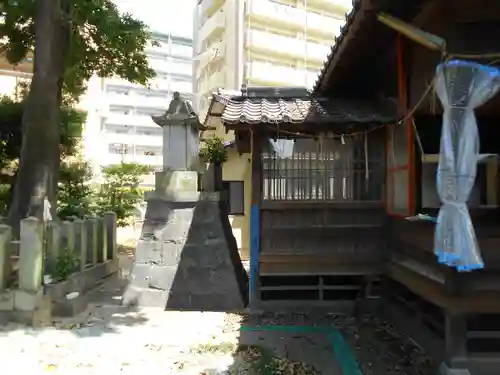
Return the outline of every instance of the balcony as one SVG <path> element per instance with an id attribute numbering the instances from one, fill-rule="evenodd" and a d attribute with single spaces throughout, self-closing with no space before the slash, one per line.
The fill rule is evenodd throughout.
<path id="1" fill-rule="evenodd" d="M 200 78 L 199 83 L 199 89 L 198 93 L 202 95 L 209 93 L 215 92 L 219 88 L 224 88 L 225 82 L 225 77 L 222 72 L 218 72 L 206 77 Z"/>
<path id="2" fill-rule="evenodd" d="M 168 104 L 170 97 L 166 95 L 162 96 L 131 95 L 108 94 L 106 97 L 106 101 L 108 105 L 115 105 L 141 107 L 166 108 Z"/>
<path id="3" fill-rule="evenodd" d="M 329 46 L 308 42 L 306 47 L 304 40 L 296 39 L 278 35 L 263 31 L 257 30 L 250 30 L 247 36 L 247 46 L 257 52 L 262 52 L 268 54 L 280 55 L 286 57 L 296 59 L 303 58 L 307 52 L 307 61 L 315 61 L 320 63 L 324 62 L 327 55 L 330 50 Z"/>
<path id="4" fill-rule="evenodd" d="M 150 116 L 129 115 L 125 114 L 118 114 L 110 113 L 108 110 L 104 115 L 105 121 L 107 124 L 114 125 L 123 125 L 140 126 L 144 126 L 159 127 L 153 121 Z"/>
<path id="5" fill-rule="evenodd" d="M 165 56 L 165 57 L 169 56 L 169 47 L 168 43 L 155 41 L 160 45 L 147 45 L 145 49 L 146 54 L 150 55 L 159 56 Z"/>
<path id="6" fill-rule="evenodd" d="M 307 0 L 309 5 L 313 5 L 317 8 L 323 9 L 329 12 L 337 15 L 340 17 L 342 17 L 351 10 L 352 6 L 352 0 Z"/>
<path id="7" fill-rule="evenodd" d="M 207 65 L 213 62 L 224 58 L 226 53 L 226 47 L 225 42 L 221 41 L 216 43 L 215 43 L 208 47 L 206 51 L 198 55 L 195 59 L 197 64 L 196 69 L 196 77 L 199 78 L 201 74 Z"/>
<path id="8" fill-rule="evenodd" d="M 126 154 L 123 155 L 119 154 L 108 153 L 105 155 L 103 155 L 102 162 L 103 165 L 108 165 L 119 164 L 123 161 L 124 162 L 129 163 L 133 162 L 151 166 L 158 166 L 163 164 L 163 160 L 162 155 L 152 155 Z"/>
<path id="9" fill-rule="evenodd" d="M 257 84 L 265 86 L 298 86 L 310 88 L 313 86 L 319 73 L 305 72 L 303 70 L 274 65 L 270 63 L 255 61 L 247 63 L 246 70 L 246 78 L 250 84 Z"/>
<path id="10" fill-rule="evenodd" d="M 179 92 L 182 94 L 192 94 L 193 92 L 193 82 L 181 81 L 176 81 L 174 80 L 170 82 L 170 91 L 173 92 Z"/>
<path id="11" fill-rule="evenodd" d="M 156 90 L 169 91 L 170 89 L 170 83 L 168 79 L 156 77 L 156 78 L 152 79 L 150 84 L 152 89 Z"/>
<path id="12" fill-rule="evenodd" d="M 203 0 L 200 5 L 200 7 L 201 13 L 203 18 L 208 18 L 224 5 L 225 1 L 226 0 Z"/>
<path id="13" fill-rule="evenodd" d="M 223 7 L 214 14 L 204 22 L 198 32 L 196 51 L 199 52 L 203 42 L 210 38 L 212 35 L 220 33 L 225 29 L 226 25 L 225 13 Z"/>
<path id="14" fill-rule="evenodd" d="M 115 86 L 130 87 L 145 87 L 143 86 L 138 84 L 134 84 L 130 82 L 120 78 L 116 77 L 110 77 L 105 80 L 106 84 Z"/>
<path id="15" fill-rule="evenodd" d="M 157 57 L 159 58 L 149 58 L 148 62 L 150 67 L 159 75 L 162 73 L 170 71 L 169 70 L 169 64 L 168 57 L 161 58 Z"/>
<path id="16" fill-rule="evenodd" d="M 307 33 L 329 38 L 339 35 L 340 29 L 345 22 L 345 19 L 337 19 L 309 12 L 290 6 L 272 2 L 268 0 L 251 0 L 249 4 L 247 2 L 248 11 L 248 15 L 261 22 L 265 22 L 274 25 L 272 26 L 297 31 L 304 31 L 307 25 Z"/>
<path id="17" fill-rule="evenodd" d="M 157 136 L 151 135 L 139 135 L 132 132 L 128 133 L 124 133 L 105 132 L 103 135 L 106 145 L 116 143 L 145 146 L 163 146 L 161 134 Z"/>

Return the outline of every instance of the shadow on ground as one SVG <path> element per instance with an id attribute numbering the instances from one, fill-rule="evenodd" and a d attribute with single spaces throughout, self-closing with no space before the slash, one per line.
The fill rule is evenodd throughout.
<path id="1" fill-rule="evenodd" d="M 144 325 L 149 321 L 147 313 L 139 308 L 132 306 L 128 307 L 122 306 L 122 299 L 123 293 L 129 281 L 128 280 L 133 262 L 133 255 L 123 252 L 119 254 L 119 272 L 103 281 L 104 282 L 89 293 L 89 305 L 86 311 L 79 315 L 71 318 L 54 318 L 54 326 L 64 329 L 70 329 L 72 333 L 89 337 L 97 337 L 106 334 L 115 333 L 119 333 L 122 328 L 127 328 Z"/>
<path id="2" fill-rule="evenodd" d="M 118 333 L 122 327 L 131 327 L 143 325 L 148 322 L 148 317 L 146 313 L 134 307 L 128 308 L 121 306 L 121 299 L 125 288 L 128 282 L 127 278 L 130 270 L 133 259 L 130 255 L 120 254 L 119 259 L 120 271 L 116 274 L 109 277 L 88 294 L 88 306 L 86 310 L 76 316 L 67 318 L 61 317 L 52 317 L 52 326 L 37 328 L 30 328 L 18 323 L 12 322 L 0 326 L 0 334 L 7 334 L 13 331 L 20 331 L 41 332 L 54 329 L 62 330 L 66 330 L 78 336 L 95 337 L 112 333 Z"/>
<path id="3" fill-rule="evenodd" d="M 335 355 L 333 345 L 333 328 L 330 322 L 301 314 L 267 314 L 269 315 L 255 316 L 247 315 L 242 317 L 239 338 L 239 352 L 235 357 L 237 366 L 249 359 L 253 362 L 250 366 L 251 374 L 314 375 L 318 374 L 341 375 L 341 365 Z"/>
<path id="4" fill-rule="evenodd" d="M 390 324 L 370 315 L 364 315 L 358 318 L 318 313 L 313 314 L 283 313 L 284 314 L 242 315 L 229 315 L 227 330 L 239 330 L 237 340 L 233 342 L 225 341 L 222 336 L 217 344 L 201 346 L 193 351 L 195 355 L 202 353 L 209 355 L 219 352 L 224 360 L 220 361 L 219 367 L 204 367 L 205 374 L 228 375 L 320 375 L 436 375 L 438 366 L 433 363 L 429 356 L 404 336 L 395 331 Z M 341 334 L 345 347 L 334 341 L 339 338 L 331 335 L 335 332 Z"/>

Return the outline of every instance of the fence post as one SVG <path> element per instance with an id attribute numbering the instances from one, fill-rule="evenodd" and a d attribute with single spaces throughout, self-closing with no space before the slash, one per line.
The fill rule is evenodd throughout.
<path id="1" fill-rule="evenodd" d="M 107 260 L 113 260 L 117 258 L 117 234 L 116 236 L 117 228 L 117 218 L 116 213 L 112 212 L 106 212 L 104 215 L 104 219 L 107 233 L 106 237 L 107 243 Z"/>
<path id="2" fill-rule="evenodd" d="M 60 228 L 58 224 L 52 221 L 47 223 L 46 228 L 47 249 L 46 254 L 45 267 L 44 272 L 50 274 L 53 270 L 57 261 L 61 248 L 61 237 Z"/>
<path id="3" fill-rule="evenodd" d="M 87 260 L 87 229 L 84 220 L 75 220 L 73 223 L 74 228 L 75 240 L 75 255 L 78 257 L 80 265 L 80 271 L 82 271 L 86 268 Z"/>
<path id="4" fill-rule="evenodd" d="M 96 218 L 97 222 L 97 226 L 98 246 L 98 262 L 101 263 L 105 262 L 107 259 L 107 250 L 106 229 L 105 222 L 103 217 Z"/>
<path id="5" fill-rule="evenodd" d="M 73 222 L 67 221 L 63 221 L 61 225 L 62 233 L 62 246 L 67 249 L 68 249 L 68 251 L 75 255 L 75 236 Z"/>
<path id="6" fill-rule="evenodd" d="M 10 256 L 10 249 L 9 245 L 11 238 L 11 228 L 7 225 L 0 224 L 0 293 L 6 289 L 9 277 L 10 277 L 10 263 L 11 261 Z"/>
<path id="7" fill-rule="evenodd" d="M 98 225 L 97 219 L 93 218 L 86 219 L 87 237 L 88 238 L 87 245 L 88 252 L 87 253 L 87 263 L 91 263 L 94 266 L 97 262 L 97 248 L 98 244 L 97 227 L 97 223 Z"/>
<path id="8" fill-rule="evenodd" d="M 42 227 L 40 221 L 36 218 L 31 217 L 21 220 L 20 231 L 19 271 L 19 288 L 25 291 L 30 291 L 35 292 L 41 290 L 42 280 L 43 258 L 43 242 Z"/>

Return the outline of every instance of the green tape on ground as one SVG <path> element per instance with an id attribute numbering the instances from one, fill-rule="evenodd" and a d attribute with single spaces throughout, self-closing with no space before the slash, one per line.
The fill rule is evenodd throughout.
<path id="1" fill-rule="evenodd" d="M 342 375 L 363 375 L 354 354 L 349 345 L 345 340 L 342 335 L 338 330 L 329 334 L 328 338 L 331 344 L 335 355 L 340 364 Z"/>
<path id="2" fill-rule="evenodd" d="M 297 326 L 267 325 L 265 326 L 254 326 L 256 327 L 241 326 L 240 329 L 242 331 L 272 331 L 279 332 L 300 333 L 317 333 L 328 334 L 337 330 L 329 327 L 305 326 Z"/>
<path id="3" fill-rule="evenodd" d="M 240 331 L 267 332 L 304 333 L 317 333 L 326 335 L 332 347 L 332 350 L 336 360 L 338 361 L 341 369 L 342 375 L 363 375 L 357 362 L 354 354 L 349 345 L 338 330 L 330 327 L 300 326 L 267 325 L 265 326 L 257 326 L 253 327 L 245 326 L 240 327 Z"/>

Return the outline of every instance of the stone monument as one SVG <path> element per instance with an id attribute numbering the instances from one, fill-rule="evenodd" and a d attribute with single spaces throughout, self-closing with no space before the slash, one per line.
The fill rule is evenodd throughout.
<path id="1" fill-rule="evenodd" d="M 159 198 L 170 199 L 176 201 L 183 200 L 192 201 L 197 199 L 197 190 L 198 175 L 194 168 L 198 161 L 199 137 L 199 132 L 203 127 L 189 102 L 183 100 L 178 92 L 175 92 L 172 100 L 165 114 L 161 116 L 152 116 L 153 121 L 162 128 L 163 134 L 163 170 L 155 174 L 155 191 L 152 193 Z"/>
<path id="2" fill-rule="evenodd" d="M 122 299 L 123 305 L 160 306 L 169 309 L 186 310 L 231 311 L 242 309 L 246 303 L 246 277 L 230 227 L 227 214 L 221 211 L 218 192 L 198 192 L 198 173 L 193 169 L 198 165 L 199 133 L 204 128 L 190 104 L 176 92 L 165 115 L 152 117 L 153 121 L 163 129 L 163 170 L 155 174 L 155 190 L 146 195 L 147 205 L 146 213 L 141 235 L 137 245 L 134 262 L 129 279 L 129 283 Z"/>

